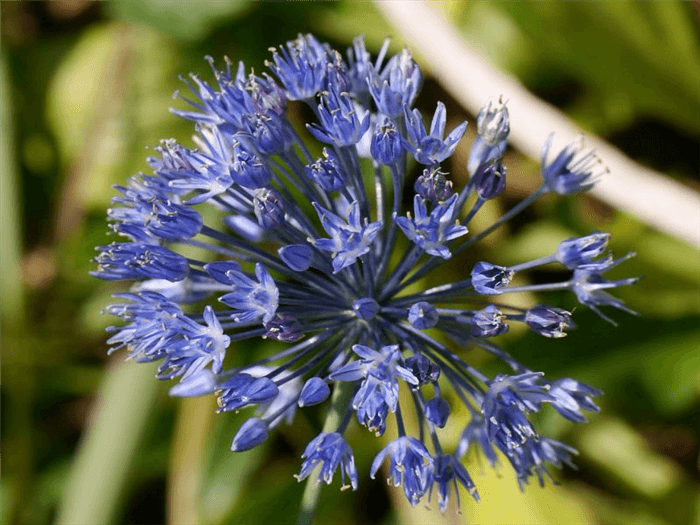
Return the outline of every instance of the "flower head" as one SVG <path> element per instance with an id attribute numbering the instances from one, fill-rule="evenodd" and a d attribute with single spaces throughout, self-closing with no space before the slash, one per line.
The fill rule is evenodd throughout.
<path id="1" fill-rule="evenodd" d="M 388 457 L 388 480 L 402 489 L 412 506 L 431 497 L 434 488 L 441 512 L 461 485 L 478 500 L 475 485 L 459 458 L 476 446 L 494 466 L 497 451 L 505 455 L 522 486 L 533 474 L 542 482 L 549 465 L 570 464 L 574 449 L 540 435 L 530 416 L 549 403 L 562 416 L 578 423 L 599 409 L 592 400 L 601 392 L 570 377 L 551 381 L 502 350 L 493 340 L 518 321 L 544 337 L 559 338 L 574 325 L 569 310 L 542 305 L 508 305 L 509 294 L 525 291 L 571 291 L 579 302 L 595 310 L 604 305 L 631 311 L 607 291 L 637 279 L 606 280 L 603 274 L 624 260 L 604 255 L 610 237 L 602 232 L 563 241 L 551 256 L 510 266 L 460 257 L 462 277 L 452 283 L 441 265 L 505 222 L 504 217 L 471 237 L 466 227 L 486 200 L 498 197 L 506 186 L 503 158 L 510 122 L 505 104 L 489 102 L 477 116 L 477 137 L 469 156 L 470 181 L 457 193 L 440 164 L 451 156 L 465 133 L 466 122 L 446 134 L 446 108 L 440 101 L 427 132 L 421 112 L 413 107 L 422 81 L 421 71 L 407 50 L 388 57 L 388 41 L 374 60 L 360 37 L 343 56 L 311 35 L 302 35 L 271 52 L 270 74 L 256 75 L 226 60 L 222 70 L 209 58 L 215 84 L 194 75 L 184 82 L 193 94 L 183 99 L 190 107 L 172 112 L 194 123 L 194 146 L 164 139 L 147 160 L 153 172 L 131 177 L 114 199 L 107 218 L 121 241 L 98 247 L 96 278 L 132 281 L 131 289 L 105 310 L 122 322 L 108 329 L 110 353 L 124 349 L 129 360 L 159 363 L 158 379 L 177 379 L 169 394 L 179 397 L 215 395 L 220 412 L 254 411 L 234 436 L 231 449 L 237 453 L 263 444 L 277 425 L 293 422 L 297 410 L 330 401 L 334 409 L 322 432 L 305 447 L 298 479 L 303 480 L 319 469 L 318 481 L 329 483 L 340 469 L 343 487 L 359 487 L 354 455 L 343 434 L 353 421 L 380 435 L 393 420 L 398 436 L 376 456 L 369 473 L 374 478 Z M 597 178 L 592 157 L 572 145 L 547 162 L 548 141 L 543 156 L 544 190 L 564 195 L 589 188 Z M 479 346 L 513 369 L 512 375 L 487 376 L 467 361 L 472 358 L 444 342 L 446 338 L 463 347 Z M 568 281 L 520 286 L 511 285 L 515 273 L 558 262 L 573 274 Z M 287 115 L 287 100 L 305 103 L 317 118 L 306 127 L 323 145 L 308 148 Z M 269 339 L 269 354 L 249 363 L 227 358 L 230 346 L 261 338 Z M 472 413 L 455 452 L 442 450 L 443 427 L 455 424 L 460 407 Z M 428 289 L 420 287 L 428 275 L 446 280 Z M 407 426 L 402 418 L 407 403 L 417 415 Z"/>

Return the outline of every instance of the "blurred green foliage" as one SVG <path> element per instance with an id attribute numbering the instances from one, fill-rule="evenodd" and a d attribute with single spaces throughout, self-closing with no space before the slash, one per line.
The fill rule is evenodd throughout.
<path id="1" fill-rule="evenodd" d="M 207 403 L 189 404 L 166 397 L 167 386 L 154 381 L 150 370 L 106 358 L 103 328 L 112 321 L 99 313 L 119 287 L 88 277 L 95 246 L 107 242 L 104 214 L 112 196 L 111 186 L 146 167 L 144 159 L 160 138 L 173 137 L 188 143 L 191 127 L 168 112 L 181 72 L 209 72 L 203 55 L 229 56 L 261 71 L 268 48 L 311 30 L 341 50 L 360 32 L 374 51 L 392 34 L 394 50 L 404 43 L 370 2 L 305 3 L 189 2 L 140 1 L 103 3 L 2 3 L 0 229 L 3 360 L 2 391 L 2 523 L 39 524 L 90 516 L 90 523 L 227 523 L 291 523 L 304 487 L 293 480 L 302 450 L 322 425 L 323 411 L 306 411 L 264 446 L 242 455 L 229 452 L 230 441 L 245 414 L 207 417 Z M 644 281 L 619 293 L 641 318 L 616 314 L 620 327 L 611 327 L 583 308 L 575 313 L 580 329 L 563 341 L 547 341 L 516 331 L 503 338 L 507 348 L 534 369 L 578 378 L 604 390 L 603 413 L 577 431 L 545 413 L 540 423 L 547 434 L 572 442 L 580 449 L 579 472 L 563 471 L 560 488 L 531 488 L 522 495 L 507 468 L 498 479 L 471 458 L 469 466 L 484 501 L 478 505 L 463 500 L 463 516 L 447 516 L 454 523 L 646 523 L 684 525 L 698 520 L 699 387 L 700 257 L 697 251 L 585 196 L 565 200 L 544 199 L 522 219 L 478 247 L 478 254 L 506 264 L 544 255 L 562 239 L 597 228 L 612 232 L 615 252 L 637 251 L 623 273 L 644 275 Z M 697 188 L 700 121 L 700 64 L 697 4 L 677 2 L 453 2 L 443 8 L 471 45 L 593 132 L 602 135 L 636 159 Z M 363 477 L 358 494 L 323 487 L 318 523 L 440 523 L 438 510 L 411 509 L 397 491 Z M 381 442 L 356 429 L 349 432 L 360 472 L 365 474 Z M 534 162 L 508 151 L 509 176 L 516 188 L 526 188 L 538 176 Z M 430 109 L 442 98 L 456 120 L 461 110 L 435 82 L 427 78 L 421 104 Z M 236 347 L 234 360 L 248 361 L 269 351 L 269 343 Z M 483 212 L 495 216 L 519 197 L 513 191 Z M 463 177 L 467 145 L 455 155 L 454 178 Z M 489 368 L 488 357 L 474 350 L 467 357 Z M 573 298 L 546 297 L 569 308 Z"/>

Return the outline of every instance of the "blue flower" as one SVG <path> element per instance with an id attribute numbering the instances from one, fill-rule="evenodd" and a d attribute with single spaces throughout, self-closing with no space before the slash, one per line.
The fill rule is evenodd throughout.
<path id="1" fill-rule="evenodd" d="M 129 352 L 128 358 L 141 362 L 147 362 L 160 359 L 166 354 L 165 350 L 170 342 L 180 340 L 179 323 L 183 313 L 181 308 L 162 295 L 155 292 L 142 292 L 135 294 L 118 294 L 114 296 L 132 301 L 131 303 L 110 305 L 106 308 L 106 312 L 121 318 L 128 323 L 120 327 L 114 326 L 108 327 L 107 331 L 114 333 L 107 341 L 107 345 L 117 345 L 110 348 L 110 353 L 125 347 Z"/>
<path id="2" fill-rule="evenodd" d="M 330 150 L 325 147 L 322 151 L 322 158 L 320 158 L 314 163 L 306 166 L 306 175 L 327 192 L 337 191 L 343 187 L 345 182 L 345 176 L 336 155 Z"/>
<path id="3" fill-rule="evenodd" d="M 321 465 L 317 483 L 323 481 L 327 484 L 331 484 L 335 472 L 340 467 L 342 483 L 341 488 L 348 488 L 357 489 L 358 481 L 358 475 L 351 449 L 340 433 L 321 433 L 309 443 L 302 455 L 303 462 L 300 474 L 295 476 L 299 482 L 308 477 L 317 465 Z M 345 482 L 346 473 L 350 482 L 349 487 Z"/>
<path id="4" fill-rule="evenodd" d="M 542 174 L 545 184 L 548 189 L 561 195 L 567 195 L 587 190 L 593 187 L 602 174 L 594 171 L 597 165 L 596 158 L 592 152 L 581 155 L 583 149 L 575 144 L 571 144 L 561 151 L 550 164 L 546 163 L 553 136 L 550 134 L 543 148 L 541 166 Z"/>
<path id="5" fill-rule="evenodd" d="M 275 189 L 268 188 L 260 188 L 255 193 L 253 200 L 253 210 L 259 225 L 265 228 L 273 228 L 282 224 L 285 216 L 284 205 L 282 199 Z"/>
<path id="6" fill-rule="evenodd" d="M 486 164 L 491 164 L 502 159 L 507 145 L 507 139 L 510 129 L 509 113 L 505 104 L 501 99 L 495 105 L 491 100 L 481 109 L 477 117 L 477 138 L 471 149 L 468 164 L 468 171 L 473 177 L 477 174 L 480 168 Z"/>
<path id="7" fill-rule="evenodd" d="M 583 423 L 588 422 L 581 412 L 582 409 L 592 412 L 599 412 L 600 408 L 590 398 L 602 395 L 601 391 L 595 388 L 577 381 L 571 378 L 562 378 L 551 383 L 549 393 L 553 399 L 551 402 L 555 409 L 564 417 L 578 423 Z"/>
<path id="8" fill-rule="evenodd" d="M 322 250 L 332 252 L 333 262 L 333 272 L 338 273 L 343 269 L 354 264 L 356 259 L 369 252 L 371 245 L 382 226 L 381 222 L 362 223 L 358 201 L 353 201 L 348 212 L 346 221 L 337 215 L 322 207 L 314 202 L 314 206 L 324 229 L 332 237 L 313 240 L 313 245 Z"/>
<path id="9" fill-rule="evenodd" d="M 361 359 L 352 362 L 334 371 L 328 378 L 334 381 L 355 381 L 362 380 L 360 387 L 354 397 L 352 406 L 356 411 L 358 420 L 370 430 L 380 435 L 384 433 L 388 411 L 395 412 L 397 408 L 399 391 L 398 378 L 412 385 L 418 385 L 418 379 L 406 368 L 399 363 L 401 356 L 398 345 L 392 345 L 383 347 L 378 351 L 363 345 L 356 344 L 351 348 Z"/>
<path id="10" fill-rule="evenodd" d="M 357 105 L 347 93 L 342 78 L 342 72 L 336 69 L 333 65 L 329 63 L 326 89 L 321 96 L 321 103 L 317 106 L 320 124 L 308 124 L 307 128 L 315 138 L 322 142 L 332 144 L 339 147 L 355 145 L 370 127 L 370 114 Z"/>
<path id="11" fill-rule="evenodd" d="M 452 182 L 446 179 L 445 174 L 438 168 L 429 169 L 427 168 L 423 170 L 422 175 L 417 178 L 413 188 L 419 196 L 429 201 L 435 206 L 438 202 L 447 200 L 451 196 L 452 190 Z"/>
<path id="12" fill-rule="evenodd" d="M 108 329 L 109 354 L 124 349 L 127 360 L 158 363 L 157 379 L 178 379 L 169 390 L 173 397 L 216 396 L 219 412 L 252 411 L 233 438 L 231 449 L 239 453 L 263 444 L 277 425 L 293 422 L 298 409 L 331 402 L 334 414 L 304 450 L 298 480 L 320 469 L 319 481 L 329 483 L 340 468 L 343 487 L 359 487 L 354 457 L 344 435 L 354 420 L 379 436 L 394 422 L 398 436 L 376 456 L 369 473 L 373 478 L 388 457 L 390 485 L 401 486 L 411 506 L 426 501 L 436 489 L 439 509 L 445 512 L 452 488 L 464 487 L 478 500 L 474 483 L 458 458 L 477 447 L 494 467 L 499 452 L 506 457 L 522 487 L 533 475 L 543 482 L 548 466 L 570 464 L 576 450 L 539 434 L 531 416 L 547 405 L 572 422 L 585 423 L 584 412 L 598 412 L 594 399 L 601 392 L 570 378 L 549 381 L 492 342 L 515 321 L 546 337 L 559 338 L 574 325 L 570 311 L 545 305 L 508 304 L 510 293 L 566 291 L 602 316 L 598 308 L 605 305 L 632 312 L 608 291 L 635 282 L 638 278 L 606 279 L 602 275 L 623 261 L 606 254 L 610 235 L 598 232 L 561 242 L 552 255 L 510 266 L 460 256 L 463 276 L 451 282 L 443 265 L 548 191 L 565 195 L 589 188 L 597 179 L 593 156 L 572 145 L 547 162 L 548 141 L 542 159 L 543 187 L 494 223 L 466 238 L 467 226 L 486 201 L 503 193 L 506 182 L 503 159 L 510 123 L 504 102 L 487 102 L 477 117 L 477 136 L 469 155 L 470 180 L 458 194 L 440 164 L 453 154 L 467 127 L 463 122 L 446 135 L 446 108 L 438 102 L 428 133 L 420 111 L 413 108 L 423 76 L 407 50 L 388 57 L 388 40 L 374 59 L 359 37 L 344 56 L 311 35 L 301 35 L 272 52 L 269 74 L 256 75 L 227 60 L 221 69 L 208 57 L 215 83 L 191 74 L 185 82 L 191 98 L 181 97 L 190 107 L 171 111 L 195 124 L 193 146 L 164 139 L 147 160 L 152 172 L 128 178 L 107 213 L 109 225 L 121 240 L 98 248 L 95 277 L 129 282 L 129 292 L 116 294 L 117 301 L 104 310 L 120 321 Z M 567 281 L 518 286 L 511 283 L 515 273 L 556 262 L 571 273 Z M 475 345 L 512 369 L 512 375 L 488 375 L 469 363 L 457 348 Z M 451 412 L 472 414 L 454 453 L 445 449 L 443 426 L 458 424 Z M 231 343 L 243 346 L 263 337 L 268 354 L 251 363 L 228 355 Z M 304 114 L 316 116 L 306 127 L 322 144 L 307 145 L 296 131 Z M 311 111 L 293 111 L 294 126 L 287 115 L 287 100 L 298 100 Z M 408 169 L 411 155 L 422 166 L 416 177 Z M 402 197 L 415 190 L 410 212 Z M 427 290 L 422 283 L 442 279 Z M 402 412 L 416 414 L 404 423 Z"/>
<path id="13" fill-rule="evenodd" d="M 90 273 L 102 279 L 111 280 L 136 279 L 144 277 L 155 279 L 165 279 L 169 281 L 181 281 L 189 274 L 189 265 L 186 258 L 171 250 L 157 245 L 138 243 L 113 243 L 107 246 L 101 246 L 96 248 L 102 252 L 94 259 L 98 266 L 97 271 Z"/>
<path id="14" fill-rule="evenodd" d="M 439 454 L 434 460 L 433 480 L 437 488 L 438 502 L 439 508 L 442 513 L 446 511 L 449 500 L 450 488 L 450 483 L 454 487 L 457 504 L 459 508 L 459 488 L 458 483 L 464 487 L 477 502 L 480 500 L 478 493 L 474 484 L 466 469 L 453 455 L 445 454 Z M 432 486 L 430 490 L 429 500 L 432 495 Z"/>
<path id="15" fill-rule="evenodd" d="M 500 294 L 503 288 L 510 284 L 514 275 L 513 271 L 505 267 L 486 262 L 479 262 L 473 268 L 471 274 L 471 284 L 478 293 L 486 295 L 491 295 Z"/>
<path id="16" fill-rule="evenodd" d="M 279 52 L 273 50 L 273 62 L 265 62 L 278 77 L 284 86 L 288 98 L 292 100 L 307 100 L 312 98 L 322 89 L 326 76 L 326 66 L 328 62 L 328 48 L 320 43 L 314 36 L 309 34 L 305 35 L 300 34 L 295 40 L 287 42 L 286 47 L 280 47 Z"/>
<path id="17" fill-rule="evenodd" d="M 487 200 L 492 199 L 502 194 L 505 190 L 506 178 L 506 169 L 499 160 L 490 160 L 479 165 L 474 175 L 474 183 L 476 192 L 479 198 L 483 200 Z"/>
<path id="18" fill-rule="evenodd" d="M 556 260 L 560 262 L 569 268 L 574 269 L 582 265 L 590 263 L 597 257 L 604 253 L 607 247 L 610 235 L 606 233 L 595 232 L 591 234 L 583 237 L 569 239 L 561 242 L 555 254 Z"/>
<path id="19" fill-rule="evenodd" d="M 233 142 L 232 169 L 232 177 L 235 182 L 241 186 L 250 189 L 258 189 L 268 184 L 272 177 L 272 172 L 258 156 L 249 150 L 240 142 Z"/>
<path id="20" fill-rule="evenodd" d="M 166 355 L 158 369 L 158 378 L 165 379 L 182 376 L 182 382 L 202 370 L 211 363 L 212 372 L 217 373 L 221 372 L 227 348 L 230 343 L 230 337 L 224 334 L 222 327 L 216 315 L 211 307 L 207 306 L 204 311 L 203 317 L 206 327 L 183 315 L 179 317 L 178 335 L 181 337 L 175 341 L 171 341 L 166 348 Z"/>
<path id="21" fill-rule="evenodd" d="M 552 478 L 545 463 L 549 463 L 560 469 L 565 464 L 574 469 L 576 468 L 571 457 L 578 454 L 576 449 L 553 439 L 543 437 L 537 440 L 530 440 L 522 446 L 504 451 L 516 473 L 521 490 L 533 475 L 537 476 L 540 485 L 544 486 L 546 475 Z"/>
<path id="22" fill-rule="evenodd" d="M 639 314 L 624 305 L 623 301 L 609 294 L 605 290 L 633 284 L 641 278 L 635 277 L 612 281 L 603 278 L 602 274 L 635 255 L 633 252 L 615 261 L 611 254 L 603 260 L 598 262 L 593 262 L 579 266 L 575 269 L 572 281 L 572 287 L 580 303 L 589 307 L 601 317 L 614 325 L 614 321 L 601 312 L 597 307 L 601 305 L 608 305 L 635 315 Z"/>
<path id="23" fill-rule="evenodd" d="M 565 330 L 576 326 L 571 319 L 571 313 L 563 309 L 541 305 L 528 309 L 525 315 L 525 322 L 534 332 L 549 338 L 559 338 L 567 336 Z"/>
<path id="24" fill-rule="evenodd" d="M 497 458 L 496 453 L 493 448 L 494 444 L 489 436 L 488 427 L 483 415 L 479 414 L 473 414 L 470 423 L 466 426 L 461 435 L 455 455 L 458 458 L 463 457 L 472 446 L 482 453 L 483 453 L 492 468 L 497 464 Z"/>
<path id="25" fill-rule="evenodd" d="M 225 412 L 237 410 L 245 406 L 253 404 L 263 404 L 268 403 L 274 399 L 278 394 L 279 390 L 274 382 L 266 377 L 257 378 L 245 373 L 241 373 L 232 377 L 219 386 L 217 402 L 219 408 L 218 412 Z"/>
<path id="26" fill-rule="evenodd" d="M 401 158 L 402 150 L 401 136 L 392 121 L 386 116 L 381 125 L 379 125 L 371 140 L 370 151 L 373 158 L 376 162 L 385 165 L 393 165 Z"/>
<path id="27" fill-rule="evenodd" d="M 467 234 L 467 228 L 453 221 L 458 194 L 454 194 L 445 202 L 434 207 L 428 216 L 425 201 L 417 194 L 414 199 L 414 219 L 409 213 L 407 217 L 396 216 L 394 219 L 408 239 L 412 241 L 427 253 L 445 259 L 449 259 L 451 254 L 448 246 L 448 242 Z"/>
<path id="28" fill-rule="evenodd" d="M 415 506 L 432 485 L 433 475 L 433 459 L 424 444 L 411 436 L 403 436 L 391 442 L 375 457 L 370 470 L 370 477 L 374 479 L 378 470 L 388 456 L 390 461 L 388 483 L 396 487 L 403 486 L 404 493 L 411 505 Z"/>
<path id="29" fill-rule="evenodd" d="M 492 337 L 507 332 L 510 327 L 504 322 L 505 318 L 504 314 L 494 305 L 488 305 L 487 307 L 475 312 L 471 320 L 472 328 L 472 334 L 477 337 Z"/>
<path id="30" fill-rule="evenodd" d="M 463 122 L 454 129 L 445 137 L 446 115 L 446 110 L 443 102 L 438 102 L 436 111 L 433 117 L 429 135 L 426 131 L 421 114 L 416 108 L 412 111 L 404 108 L 407 130 L 407 139 L 402 138 L 403 145 L 414 157 L 417 162 L 426 165 L 434 165 L 442 162 L 453 154 L 457 145 L 466 132 L 467 123 Z"/>
<path id="31" fill-rule="evenodd" d="M 368 68 L 368 76 L 369 90 L 380 114 L 393 118 L 402 116 L 404 109 L 412 105 L 422 83 L 422 76 L 419 66 L 413 61 L 409 51 L 405 48 L 400 54 L 391 58 L 381 73 L 372 68 Z"/>
<path id="32" fill-rule="evenodd" d="M 499 375 L 491 382 L 482 402 L 481 410 L 487 425 L 490 440 L 506 449 L 518 448 L 530 439 L 537 439 L 538 435 L 534 428 L 526 416 L 529 413 L 539 411 L 542 403 L 552 400 L 552 396 L 548 394 L 547 387 L 537 384 L 543 374 L 529 372 L 513 376 Z"/>
<path id="33" fill-rule="evenodd" d="M 416 354 L 405 360 L 405 368 L 410 371 L 413 376 L 418 380 L 417 384 L 411 384 L 411 388 L 415 391 L 419 387 L 429 383 L 435 383 L 440 376 L 440 367 L 421 354 Z"/>
<path id="34" fill-rule="evenodd" d="M 246 323 L 261 317 L 264 323 L 270 322 L 273 318 L 278 306 L 279 298 L 279 292 L 274 281 L 262 264 L 256 263 L 255 274 L 257 282 L 242 271 L 240 265 L 233 261 L 212 263 L 205 265 L 205 271 L 222 284 L 230 285 L 232 291 L 220 297 L 220 301 L 236 310 L 230 318 L 237 323 Z"/>
<path id="35" fill-rule="evenodd" d="M 233 153 L 228 154 L 222 137 L 217 131 L 201 127 L 203 140 L 207 134 L 207 153 L 190 150 L 178 145 L 172 141 L 165 141 L 155 150 L 161 154 L 161 159 L 153 157 L 149 161 L 157 177 L 161 179 L 168 190 L 183 195 L 193 191 L 198 192 L 185 203 L 190 205 L 199 204 L 225 192 L 234 183 L 230 170 L 230 157 Z"/>
<path id="36" fill-rule="evenodd" d="M 198 123 L 229 127 L 228 123 L 234 122 L 240 126 L 244 114 L 249 110 L 248 106 L 249 98 L 245 86 L 245 70 L 244 65 L 241 61 L 234 77 L 232 73 L 232 63 L 226 60 L 226 70 L 222 71 L 216 69 L 213 58 L 206 56 L 218 84 L 219 92 L 213 88 L 205 81 L 201 79 L 196 75 L 190 74 L 191 83 L 181 76 L 181 79 L 196 98 L 196 101 L 180 96 L 179 91 L 175 94 L 199 111 L 185 111 L 171 108 L 171 112 L 181 117 Z"/>
<path id="37" fill-rule="evenodd" d="M 163 198 L 158 190 L 150 189 L 144 180 L 137 177 L 131 177 L 128 187 L 115 186 L 124 196 L 113 198 L 113 203 L 122 205 L 108 210 L 108 217 L 114 221 L 113 227 L 115 231 L 129 237 L 136 242 L 144 242 L 150 244 L 157 244 L 159 238 L 174 240 L 193 237 L 200 231 L 203 223 L 200 214 L 196 211 L 179 203 L 176 194 L 169 198 Z"/>
<path id="38" fill-rule="evenodd" d="M 264 323 L 266 331 L 263 337 L 286 342 L 293 342 L 299 340 L 302 336 L 302 328 L 297 319 L 287 314 L 282 315 L 276 314 L 272 319 Z"/>

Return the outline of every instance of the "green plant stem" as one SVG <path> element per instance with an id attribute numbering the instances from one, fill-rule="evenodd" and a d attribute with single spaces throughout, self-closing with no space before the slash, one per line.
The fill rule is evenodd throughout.
<path id="1" fill-rule="evenodd" d="M 353 390 L 354 383 L 350 382 L 337 382 L 331 400 L 331 407 L 324 424 L 322 432 L 335 432 L 340 425 L 346 408 Z M 299 525 L 311 525 L 313 521 L 314 515 L 318 504 L 321 485 L 317 480 L 313 472 L 307 479 L 296 524 Z"/>

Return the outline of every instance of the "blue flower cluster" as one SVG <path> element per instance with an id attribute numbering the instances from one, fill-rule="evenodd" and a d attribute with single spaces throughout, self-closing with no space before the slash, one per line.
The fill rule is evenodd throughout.
<path id="1" fill-rule="evenodd" d="M 475 485 L 460 459 L 471 449 L 479 449 L 493 466 L 502 457 L 512 465 L 521 487 L 533 474 L 542 483 L 550 465 L 570 464 L 574 449 L 539 434 L 528 416 L 549 405 L 572 422 L 586 422 L 583 411 L 599 411 L 592 399 L 601 392 L 570 378 L 550 380 L 515 359 L 490 340 L 518 322 L 544 337 L 559 338 L 574 326 L 570 312 L 542 304 L 524 310 L 495 299 L 512 292 L 571 290 L 579 302 L 603 316 L 601 305 L 632 312 L 606 290 L 634 283 L 636 278 L 610 281 L 602 275 L 623 260 L 606 253 L 609 235 L 597 232 L 562 242 L 550 256 L 508 267 L 485 261 L 475 262 L 468 278 L 417 291 L 408 287 L 487 235 L 548 191 L 566 195 L 590 188 L 599 175 L 593 157 L 570 145 L 547 164 L 548 142 L 543 153 L 541 187 L 482 232 L 471 234 L 468 224 L 483 204 L 504 192 L 507 172 L 502 162 L 510 126 L 505 103 L 489 101 L 477 117 L 478 136 L 470 151 L 468 184 L 458 194 L 439 165 L 453 154 L 468 125 L 464 122 L 446 134 L 446 107 L 438 103 L 428 131 L 420 111 L 412 107 L 422 82 L 422 73 L 407 50 L 387 59 L 388 42 L 373 62 L 360 37 L 344 56 L 309 34 L 272 51 L 271 75 L 246 74 L 242 62 L 234 72 L 229 61 L 221 71 L 210 58 L 216 86 L 194 75 L 185 81 L 192 92 L 189 109 L 172 112 L 195 123 L 195 149 L 165 139 L 148 161 L 153 173 L 131 177 L 108 212 L 111 228 L 126 240 L 98 248 L 96 276 L 103 279 L 138 281 L 106 310 L 124 321 L 110 328 L 112 351 L 123 348 L 138 362 L 160 361 L 158 379 L 180 379 L 170 392 L 176 396 L 216 395 L 221 412 L 259 407 L 233 438 L 232 451 L 244 451 L 264 442 L 275 425 L 293 420 L 296 409 L 347 396 L 337 428 L 327 429 L 310 442 L 302 457 L 300 481 L 319 468 L 318 480 L 331 483 L 335 470 L 356 490 L 359 481 L 352 450 L 343 435 L 354 414 L 359 424 L 380 436 L 393 418 L 398 434 L 376 457 L 369 472 L 373 478 L 388 458 L 388 483 L 401 487 L 412 506 L 436 490 L 439 509 L 445 511 L 452 488 L 464 487 L 478 501 Z M 262 337 L 288 346 L 256 363 L 225 369 L 226 354 L 232 343 Z M 440 333 L 461 347 L 478 346 L 504 362 L 513 373 L 489 378 L 453 352 Z M 516 273 L 549 264 L 560 264 L 572 272 L 567 281 L 514 287 Z M 448 424 L 458 402 L 472 415 L 455 452 L 443 451 L 439 430 Z M 309 148 L 287 117 L 288 100 L 308 105 L 318 120 L 306 128 L 322 145 Z M 415 410 L 419 427 L 404 425 L 402 410 Z M 413 188 L 412 210 L 404 210 L 403 193 Z M 419 176 L 410 175 L 417 163 Z"/>

